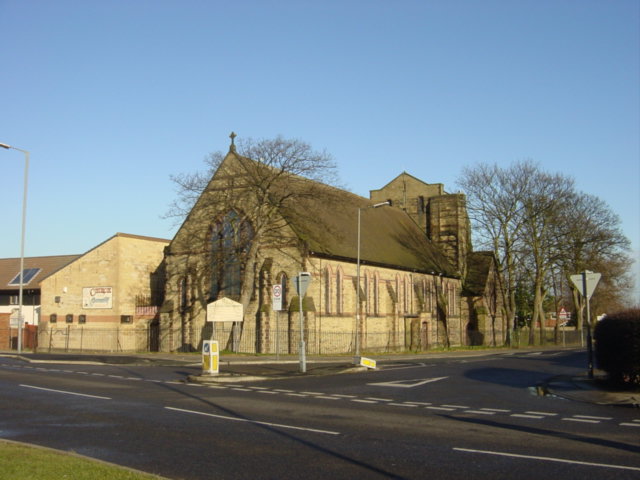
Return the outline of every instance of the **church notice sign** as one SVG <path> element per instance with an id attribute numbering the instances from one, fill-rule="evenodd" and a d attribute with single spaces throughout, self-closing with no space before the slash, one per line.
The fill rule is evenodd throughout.
<path id="1" fill-rule="evenodd" d="M 207 313 L 206 322 L 243 322 L 243 305 L 224 296 L 223 298 L 210 303 L 207 306 Z"/>
<path id="2" fill-rule="evenodd" d="M 111 309 L 113 301 L 113 291 L 112 287 L 84 287 L 82 297 L 83 308 L 88 309 Z"/>

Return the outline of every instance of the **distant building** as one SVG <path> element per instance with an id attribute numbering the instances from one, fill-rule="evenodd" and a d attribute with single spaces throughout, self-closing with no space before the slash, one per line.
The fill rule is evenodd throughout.
<path id="1" fill-rule="evenodd" d="M 163 299 L 164 276 L 163 263 L 164 248 L 169 244 L 169 240 L 119 233 L 45 276 L 41 280 L 41 324 L 39 344 L 43 348 L 63 348 L 69 350 L 130 350 L 147 349 L 147 345 L 127 345 L 122 337 L 106 338 L 99 331 L 115 331 L 116 326 L 124 332 L 140 327 L 147 331 L 150 324 L 156 316 Z M 66 327 L 82 328 L 83 335 L 75 335 L 72 340 L 65 334 L 55 334 L 55 330 Z"/>
<path id="2" fill-rule="evenodd" d="M 42 279 L 50 275 L 79 257 L 79 255 L 62 255 L 58 256 L 30 257 L 24 258 L 23 289 L 23 312 L 24 322 L 31 325 L 38 325 L 40 318 L 40 310 L 41 292 L 40 283 Z M 20 258 L 6 258 L 0 260 L 0 313 L 17 314 L 19 306 L 20 272 Z"/>

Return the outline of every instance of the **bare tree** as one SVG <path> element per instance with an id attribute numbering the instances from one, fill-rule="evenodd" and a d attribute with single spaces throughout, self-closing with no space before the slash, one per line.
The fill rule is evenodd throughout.
<path id="1" fill-rule="evenodd" d="M 619 218 L 602 199 L 586 193 L 575 192 L 562 210 L 562 222 L 567 226 L 563 246 L 564 254 L 560 263 L 566 280 L 567 291 L 571 291 L 574 310 L 578 317 L 577 328 L 582 328 L 584 301 L 568 279 L 570 275 L 589 270 L 601 273 L 602 277 L 592 300 L 595 312 L 615 311 L 624 307 L 631 288 L 631 281 L 629 267 L 632 262 L 629 256 L 630 241 L 621 231 Z"/>
<path id="2" fill-rule="evenodd" d="M 535 165 L 529 161 L 524 161 L 515 164 L 507 170 L 496 165 L 480 164 L 473 168 L 465 168 L 457 183 L 467 195 L 467 207 L 471 221 L 474 227 L 474 242 L 482 248 L 492 249 L 497 260 L 503 287 L 502 289 L 504 313 L 509 325 L 509 343 L 516 325 L 516 290 L 517 284 L 520 242 L 524 227 L 523 204 L 532 174 L 535 170 Z"/>
<path id="3" fill-rule="evenodd" d="M 529 183 L 529 189 L 523 199 L 523 222 L 524 226 L 522 242 L 531 266 L 531 275 L 534 291 L 532 323 L 529 334 L 529 343 L 534 344 L 534 327 L 538 322 L 540 329 L 540 340 L 543 344 L 545 340 L 545 319 L 544 302 L 547 295 L 548 285 L 547 281 L 554 265 L 559 262 L 562 256 L 566 225 L 560 221 L 561 216 L 559 212 L 564 208 L 573 192 L 573 180 L 560 174 L 549 174 L 538 170 L 532 173 Z"/>
<path id="4" fill-rule="evenodd" d="M 474 239 L 479 245 L 491 247 L 498 260 L 504 289 L 505 317 L 514 322 L 518 309 L 523 311 L 522 301 L 530 302 L 531 319 L 530 344 L 534 339 L 534 325 L 539 322 L 541 330 L 541 340 L 545 338 L 544 326 L 545 318 L 544 304 L 549 290 L 569 292 L 570 285 L 562 290 L 554 278 L 554 272 L 563 271 L 565 286 L 569 275 L 588 269 L 603 273 L 602 299 L 616 299 L 617 303 L 628 292 L 629 280 L 628 272 L 630 263 L 628 254 L 629 242 L 620 230 L 618 217 L 613 214 L 603 201 L 594 196 L 575 192 L 572 179 L 563 175 L 544 172 L 532 161 L 523 161 L 506 168 L 484 164 L 464 169 L 458 183 L 467 194 L 468 210 L 474 229 Z M 578 293 L 574 291 L 573 298 L 578 314 L 582 308 Z"/>

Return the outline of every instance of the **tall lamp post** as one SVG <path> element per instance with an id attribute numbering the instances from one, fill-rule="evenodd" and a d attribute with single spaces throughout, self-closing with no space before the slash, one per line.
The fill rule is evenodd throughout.
<path id="1" fill-rule="evenodd" d="M 25 238 L 26 216 L 27 193 L 28 179 L 29 157 L 30 153 L 28 151 L 6 144 L 0 142 L 0 147 L 7 149 L 12 149 L 22 152 L 25 156 L 24 179 L 22 211 L 21 243 L 20 252 L 19 294 L 18 331 L 18 337 L 17 350 L 20 354 L 22 350 L 23 307 L 23 287 L 24 265 L 24 254 Z"/>
<path id="2" fill-rule="evenodd" d="M 362 210 L 372 208 L 378 208 L 392 204 L 388 201 L 383 202 L 365 207 L 358 207 L 357 228 L 357 256 L 356 289 L 356 314 L 355 337 L 355 355 L 354 362 L 359 364 L 360 348 L 360 342 L 359 335 L 360 337 L 359 327 L 361 315 L 360 286 L 360 271 L 361 237 L 361 214 Z"/>

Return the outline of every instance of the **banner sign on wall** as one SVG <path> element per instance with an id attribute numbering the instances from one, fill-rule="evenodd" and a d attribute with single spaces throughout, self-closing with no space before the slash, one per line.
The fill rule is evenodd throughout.
<path id="1" fill-rule="evenodd" d="M 85 287 L 83 290 L 83 308 L 88 309 L 112 309 L 113 291 L 112 287 Z"/>

